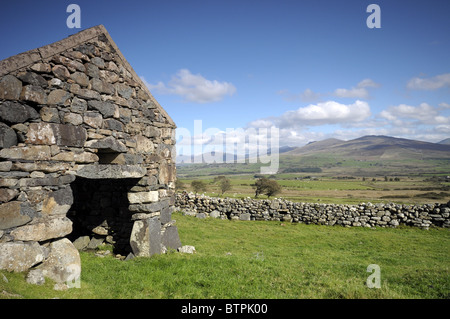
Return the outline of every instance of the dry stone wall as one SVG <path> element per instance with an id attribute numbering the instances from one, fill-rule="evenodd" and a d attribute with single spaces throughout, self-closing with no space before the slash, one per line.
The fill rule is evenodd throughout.
<path id="1" fill-rule="evenodd" d="M 222 198 L 215 198 L 189 193 L 176 193 L 176 210 L 180 210 L 187 214 L 200 218 L 211 217 L 225 219 L 248 220 L 261 220 L 291 222 L 310 224 L 337 225 L 348 227 L 354 226 L 367 227 L 396 227 L 400 225 L 407 225 L 427 229 L 433 226 L 450 228 L 450 202 L 445 204 L 440 203 L 419 205 L 383 204 L 362 203 L 358 205 L 347 205 L 291 202 L 283 199 L 265 199 L 257 200 L 249 198 L 244 199 Z"/>
<path id="2" fill-rule="evenodd" d="M 89 240 L 109 241 L 124 252 L 139 256 L 147 256 L 164 251 L 168 246 L 175 249 L 181 246 L 176 227 L 170 219 L 174 203 L 175 161 L 175 123 L 153 97 L 122 55 L 102 25 L 83 31 L 58 42 L 0 61 L 0 268 L 12 271 L 24 271 L 32 267 L 46 270 L 48 277 L 64 281 L 69 276 L 49 274 L 49 266 L 56 249 L 77 250 L 66 237 L 76 240 L 75 235 L 89 236 Z M 70 258 L 70 263 L 79 264 L 79 257 Z"/>

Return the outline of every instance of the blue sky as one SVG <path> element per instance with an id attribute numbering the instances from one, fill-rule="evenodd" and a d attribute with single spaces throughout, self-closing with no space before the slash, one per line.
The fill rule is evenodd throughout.
<path id="1" fill-rule="evenodd" d="M 11 1 L 2 4 L 0 24 L 0 59 L 54 42 L 94 25 L 103 24 L 125 57 L 179 127 L 194 133 L 194 120 L 202 120 L 202 129 L 213 128 L 220 130 L 278 127 L 280 135 L 279 145 L 301 146 L 311 141 L 333 137 L 346 140 L 370 134 L 385 135 L 437 142 L 450 136 L 450 2 L 445 0 L 418 1 L 410 0 L 383 1 L 377 0 L 256 1 L 252 0 L 229 1 L 133 1 Z M 81 29 L 68 29 L 66 7 L 73 2 L 81 7 Z M 366 7 L 372 3 L 378 4 L 381 10 L 381 28 L 368 28 Z"/>

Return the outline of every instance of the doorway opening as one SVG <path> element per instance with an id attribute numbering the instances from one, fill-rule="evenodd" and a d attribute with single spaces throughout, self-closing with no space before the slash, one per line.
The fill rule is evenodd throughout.
<path id="1" fill-rule="evenodd" d="M 113 246 L 113 253 L 127 256 L 132 250 L 130 244 L 130 236 L 132 231 L 133 223 L 131 218 L 132 214 L 129 210 L 129 203 L 127 195 L 131 188 L 137 185 L 139 178 L 103 179 L 94 179 L 78 177 L 71 185 L 74 201 L 67 215 L 73 222 L 73 232 L 67 236 L 72 242 L 82 237 L 85 243 L 89 242 L 86 249 L 94 249 L 99 245 L 105 243 Z"/>

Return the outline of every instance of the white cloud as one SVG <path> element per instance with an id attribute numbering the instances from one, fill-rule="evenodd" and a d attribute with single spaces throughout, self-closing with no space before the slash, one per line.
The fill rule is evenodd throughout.
<path id="1" fill-rule="evenodd" d="M 436 132 L 437 132 L 445 134 L 450 134 L 450 125 L 439 125 L 435 127 Z M 445 138 L 441 138 L 442 140 Z"/>
<path id="2" fill-rule="evenodd" d="M 318 101 L 322 98 L 328 97 L 330 96 L 342 98 L 346 98 L 369 99 L 370 97 L 369 92 L 367 88 L 376 88 L 381 86 L 377 83 L 371 79 L 367 78 L 359 82 L 356 86 L 349 89 L 341 88 L 336 89 L 332 92 L 315 92 L 309 88 L 305 89 L 302 93 L 298 94 L 294 94 L 285 89 L 276 92 L 280 95 L 284 96 L 284 99 L 288 101 L 294 101 L 301 100 L 299 101 L 310 103 Z"/>
<path id="3" fill-rule="evenodd" d="M 304 92 L 300 94 L 300 97 L 302 101 L 307 102 L 317 101 L 321 96 L 321 94 L 319 93 L 313 92 L 311 89 L 307 88 Z"/>
<path id="4" fill-rule="evenodd" d="M 273 121 L 269 119 L 260 119 L 253 121 L 249 123 L 248 124 L 249 127 L 260 128 L 269 128 L 274 125 Z"/>
<path id="5" fill-rule="evenodd" d="M 220 82 L 216 80 L 209 80 L 198 74 L 193 74 L 187 69 L 180 69 L 171 79 L 167 84 L 160 82 L 156 84 L 149 84 L 142 76 L 141 78 L 150 90 L 162 94 L 170 94 L 182 96 L 186 102 L 205 103 L 217 102 L 223 99 L 227 95 L 233 95 L 236 90 L 235 86 L 231 83 L 227 82 Z"/>
<path id="6" fill-rule="evenodd" d="M 375 82 L 372 80 L 368 78 L 367 78 L 358 83 L 357 87 L 376 87 L 374 88 L 380 87 L 380 84 Z"/>
<path id="7" fill-rule="evenodd" d="M 334 95 L 341 98 L 356 98 L 367 99 L 370 97 L 369 93 L 367 89 L 369 87 L 379 87 L 380 85 L 372 80 L 370 79 L 365 79 L 358 83 L 356 87 L 353 87 L 350 89 L 339 88 L 334 91 Z"/>
<path id="8" fill-rule="evenodd" d="M 369 95 L 368 90 L 365 88 L 357 88 L 345 89 L 339 88 L 341 89 L 337 89 L 334 91 L 334 95 L 341 98 L 355 98 L 368 99 Z"/>
<path id="9" fill-rule="evenodd" d="M 450 117 L 446 117 L 439 114 L 438 109 L 426 103 L 422 103 L 418 106 L 413 106 L 402 104 L 395 106 L 389 107 L 388 109 L 381 112 L 380 116 L 390 121 L 396 121 L 401 120 L 406 126 L 406 121 L 410 120 L 414 120 L 414 123 L 409 123 L 415 125 L 426 124 L 430 125 L 437 124 L 443 124 L 450 123 Z"/>
<path id="10" fill-rule="evenodd" d="M 313 104 L 298 109 L 294 111 L 288 111 L 273 121 L 280 127 L 294 127 L 300 125 L 318 125 L 357 122 L 367 119 L 371 115 L 370 108 L 367 102 L 358 100 L 352 104 L 343 104 L 333 101 L 329 101 L 321 103 Z"/>
<path id="11" fill-rule="evenodd" d="M 415 77 L 410 80 L 407 84 L 407 88 L 415 90 L 435 90 L 439 89 L 443 87 L 450 87 L 450 73 L 444 73 L 446 74 L 442 74 L 429 78 L 425 78 Z"/>

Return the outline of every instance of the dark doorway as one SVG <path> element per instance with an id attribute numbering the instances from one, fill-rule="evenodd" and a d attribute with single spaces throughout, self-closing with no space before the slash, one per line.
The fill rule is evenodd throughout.
<path id="1" fill-rule="evenodd" d="M 110 244 L 114 247 L 114 253 L 126 256 L 131 252 L 130 242 L 129 242 L 133 224 L 131 219 L 132 213 L 128 210 L 129 204 L 127 194 L 132 187 L 136 186 L 139 179 L 90 179 L 77 177 L 75 181 L 71 184 L 74 200 L 73 204 L 66 216 L 73 221 L 73 230 L 71 234 L 67 236 L 72 242 L 83 236 L 88 236 L 96 242 L 103 242 Z"/>

